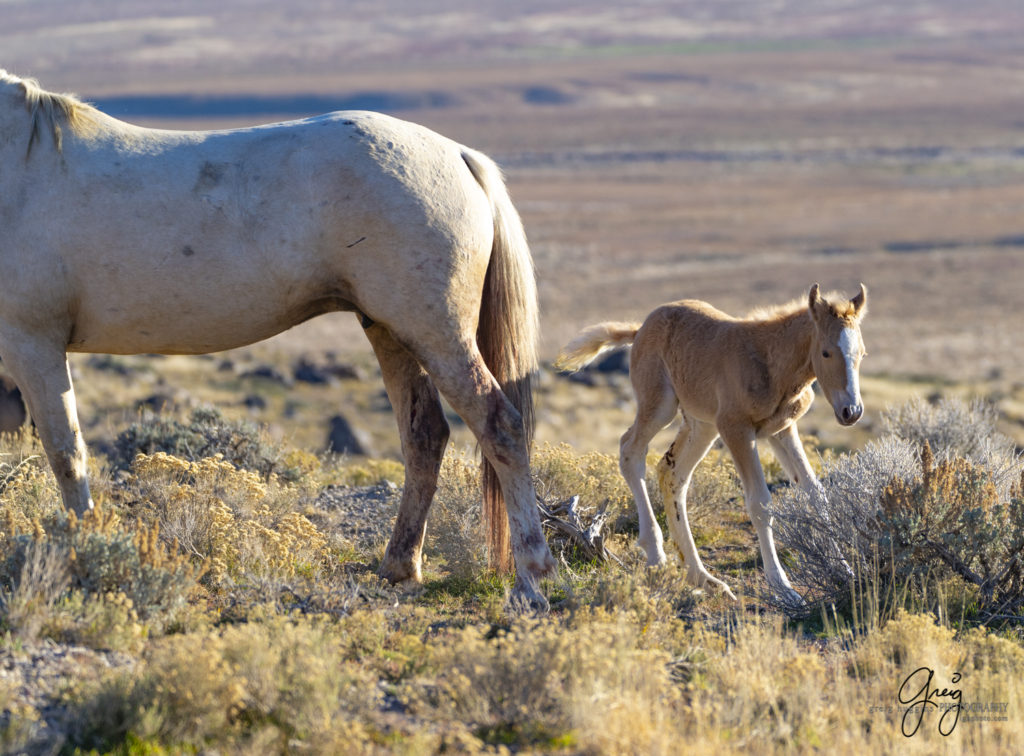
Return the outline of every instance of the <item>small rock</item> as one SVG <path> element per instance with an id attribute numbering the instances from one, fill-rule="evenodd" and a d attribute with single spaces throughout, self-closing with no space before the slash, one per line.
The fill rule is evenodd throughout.
<path id="1" fill-rule="evenodd" d="M 245 371 L 240 374 L 240 378 L 257 379 L 265 380 L 279 384 L 283 386 L 288 386 L 292 385 L 292 381 L 275 368 L 269 365 L 260 365 Z"/>
<path id="2" fill-rule="evenodd" d="M 369 455 L 368 444 L 365 439 L 365 435 L 354 430 L 348 421 L 341 415 L 334 415 L 328 422 L 327 451 L 341 454 L 362 455 Z"/>
<path id="3" fill-rule="evenodd" d="M 293 373 L 295 380 L 320 385 L 330 383 L 336 380 L 365 380 L 365 374 L 355 366 L 337 362 L 336 356 L 332 353 L 327 353 L 325 362 L 318 362 L 308 357 L 301 357 L 294 367 Z"/>
<path id="4" fill-rule="evenodd" d="M 323 385 L 329 383 L 332 377 L 323 367 L 315 364 L 305 358 L 301 358 L 295 366 L 293 372 L 293 377 L 297 381 L 318 385 Z"/>
<path id="5" fill-rule="evenodd" d="M 591 368 L 600 373 L 616 373 L 628 375 L 629 369 L 630 349 L 617 349 L 596 362 Z"/>
<path id="6" fill-rule="evenodd" d="M 136 402 L 135 406 L 137 410 L 148 410 L 158 414 L 168 411 L 173 411 L 177 405 L 175 397 L 167 393 L 156 393 Z"/>
<path id="7" fill-rule="evenodd" d="M 257 394 L 247 394 L 241 403 L 247 408 L 251 410 L 261 410 L 266 408 L 267 404 L 266 400 L 261 396 Z"/>

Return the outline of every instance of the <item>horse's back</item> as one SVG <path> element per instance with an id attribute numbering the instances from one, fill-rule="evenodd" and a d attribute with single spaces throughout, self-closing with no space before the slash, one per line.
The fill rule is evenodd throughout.
<path id="1" fill-rule="evenodd" d="M 649 373 L 659 369 L 671 384 L 684 413 L 706 422 L 714 422 L 719 411 L 719 397 L 722 381 L 735 371 L 734 361 L 743 354 L 741 321 L 700 300 L 686 299 L 661 305 L 651 312 L 637 333 L 631 357 L 631 372 L 638 370 Z"/>
<path id="2" fill-rule="evenodd" d="M 261 340 L 324 311 L 357 309 L 383 323 L 418 295 L 443 297 L 454 281 L 475 285 L 485 272 L 493 228 L 488 201 L 461 158 L 460 145 L 421 126 L 371 112 L 340 112 L 301 121 L 232 131 L 181 132 L 141 129 L 103 116 L 81 139 L 65 138 L 63 156 L 33 154 L 28 169 L 39 173 L 15 229 L 0 249 L 0 267 L 10 285 L 0 315 L 50 301 L 54 319 L 70 312 L 71 350 L 119 352 L 210 352 Z M 37 260 L 28 269 L 21 263 L 30 252 Z"/>

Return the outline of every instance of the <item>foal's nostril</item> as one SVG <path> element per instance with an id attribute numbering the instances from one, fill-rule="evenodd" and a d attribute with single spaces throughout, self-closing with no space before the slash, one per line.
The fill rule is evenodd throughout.
<path id="1" fill-rule="evenodd" d="M 863 413 L 863 405 L 856 405 L 846 406 L 842 408 L 841 415 L 843 422 L 847 424 L 853 424 L 859 420 Z"/>
<path id="2" fill-rule="evenodd" d="M 859 420 L 863 413 L 863 406 L 859 404 L 857 405 L 847 405 L 842 408 L 839 414 L 841 419 L 844 424 L 853 424 Z"/>

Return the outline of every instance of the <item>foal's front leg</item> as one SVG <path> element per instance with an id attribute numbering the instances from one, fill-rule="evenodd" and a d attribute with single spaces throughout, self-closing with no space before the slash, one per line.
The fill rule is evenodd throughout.
<path id="1" fill-rule="evenodd" d="M 806 492 L 812 505 L 826 524 L 830 523 L 828 508 L 828 501 L 824 488 L 817 479 L 804 452 L 795 422 L 768 439 L 776 455 L 791 481 Z M 829 536 L 832 557 L 847 575 L 853 576 L 853 571 L 845 559 L 837 542 Z"/>
<path id="2" fill-rule="evenodd" d="M 61 492 L 65 508 L 81 516 L 94 507 L 87 480 L 86 449 L 80 429 L 74 393 L 64 344 L 27 335 L 15 330 L 4 329 L 0 349 L 5 367 L 9 370 L 24 396 Z"/>
<path id="3" fill-rule="evenodd" d="M 802 446 L 795 423 L 792 423 L 768 439 L 773 451 L 790 480 L 807 493 L 812 503 L 819 512 L 823 511 L 828 501 L 823 487 L 816 477 Z"/>
<path id="4" fill-rule="evenodd" d="M 796 605 L 804 603 L 802 598 L 792 587 L 779 561 L 774 542 L 772 528 L 772 518 L 767 508 L 772 501 L 758 456 L 754 430 L 744 424 L 719 420 L 718 428 L 722 438 L 734 459 L 743 485 L 747 511 L 756 530 L 767 580 L 773 591 L 782 601 Z"/>
<path id="5" fill-rule="evenodd" d="M 667 560 L 663 545 L 663 535 L 657 522 L 646 486 L 646 456 L 651 439 L 674 418 L 678 408 L 676 396 L 663 372 L 648 373 L 639 369 L 631 369 L 631 375 L 638 406 L 635 422 L 620 439 L 620 470 L 632 493 L 637 508 L 639 530 L 638 543 L 646 554 L 648 567 L 665 564 Z"/>

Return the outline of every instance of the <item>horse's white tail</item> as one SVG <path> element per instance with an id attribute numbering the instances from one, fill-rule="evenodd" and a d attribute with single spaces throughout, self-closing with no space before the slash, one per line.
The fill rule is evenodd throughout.
<path id="1" fill-rule="evenodd" d="M 533 264 L 522 222 L 509 197 L 502 175 L 496 164 L 481 153 L 463 147 L 462 157 L 491 202 L 494 225 L 494 239 L 485 281 L 477 334 L 478 347 L 486 364 L 511 402 L 522 416 L 527 446 L 532 442 L 534 419 L 532 384 L 538 366 L 537 345 L 539 331 L 537 291 Z M 511 570 L 511 551 L 507 513 L 496 472 L 485 459 L 482 465 L 482 482 L 485 518 L 491 566 L 502 573 Z"/>
<path id="2" fill-rule="evenodd" d="M 573 372 L 583 368 L 601 354 L 615 348 L 632 344 L 641 323 L 604 322 L 586 328 L 568 344 L 564 347 L 555 363 L 555 367 L 561 370 Z"/>

